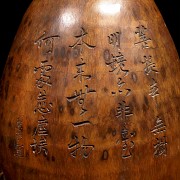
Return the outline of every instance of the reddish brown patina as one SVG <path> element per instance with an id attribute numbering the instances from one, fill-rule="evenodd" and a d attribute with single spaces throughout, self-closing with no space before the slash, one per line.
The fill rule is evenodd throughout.
<path id="1" fill-rule="evenodd" d="M 0 101 L 0 119 L 1 123 L 0 130 L 0 163 L 7 180 L 44 180 L 49 179 L 68 180 L 131 180 L 180 179 L 180 114 L 179 110 L 180 90 L 179 82 L 180 74 L 179 58 L 171 37 L 162 17 L 153 0 L 34 0 L 28 9 L 24 16 L 11 48 L 1 82 Z"/>

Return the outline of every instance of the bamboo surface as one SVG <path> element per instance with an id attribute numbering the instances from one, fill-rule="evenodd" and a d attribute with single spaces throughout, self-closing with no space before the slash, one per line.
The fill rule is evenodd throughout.
<path id="1" fill-rule="evenodd" d="M 85 180 L 167 180 L 180 180 L 180 112 L 179 108 L 180 94 L 180 87 L 179 83 L 180 73 L 179 58 L 170 34 L 158 9 L 153 0 L 50 0 L 34 0 L 29 7 L 24 16 L 15 38 L 8 57 L 1 82 L 0 93 L 0 119 L 1 123 L 0 130 L 0 164 L 7 180 Z"/>

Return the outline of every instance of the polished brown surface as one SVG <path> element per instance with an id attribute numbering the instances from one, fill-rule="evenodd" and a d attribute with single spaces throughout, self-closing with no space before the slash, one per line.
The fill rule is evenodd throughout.
<path id="1" fill-rule="evenodd" d="M 147 180 L 162 179 L 180 179 L 180 132 L 179 111 L 180 89 L 179 85 L 180 69 L 179 58 L 171 37 L 160 13 L 153 0 L 67 0 L 34 0 L 25 14 L 16 36 L 8 57 L 1 83 L 0 100 L 0 139 L 1 149 L 0 162 L 6 178 L 14 180 L 19 179 L 31 180 L 52 179 L 67 179 L 74 180 L 79 179 L 136 180 L 143 179 Z"/>

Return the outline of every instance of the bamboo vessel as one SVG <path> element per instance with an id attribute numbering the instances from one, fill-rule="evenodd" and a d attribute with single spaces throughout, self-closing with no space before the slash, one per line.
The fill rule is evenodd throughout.
<path id="1" fill-rule="evenodd" d="M 6 180 L 112 180 L 151 180 L 180 179 L 180 116 L 179 104 L 180 96 L 180 66 L 178 54 L 171 36 L 159 11 L 153 0 L 43 0 L 34 0 L 26 11 L 16 35 L 9 54 L 1 81 L 0 92 L 0 143 L 1 147 L 0 162 Z"/>

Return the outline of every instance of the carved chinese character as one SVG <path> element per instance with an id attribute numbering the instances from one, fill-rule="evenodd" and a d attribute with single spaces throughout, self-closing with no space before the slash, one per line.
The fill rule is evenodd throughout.
<path id="1" fill-rule="evenodd" d="M 41 89 L 42 88 L 45 86 L 43 85 L 52 86 L 51 80 L 51 76 L 47 75 L 43 75 L 38 79 L 36 79 L 36 84 L 37 88 Z"/>
<path id="2" fill-rule="evenodd" d="M 35 114 L 38 110 L 39 113 L 44 114 L 51 113 L 52 111 L 52 103 L 48 103 L 44 100 L 46 100 L 46 91 L 44 90 L 45 91 L 41 91 L 38 96 L 37 99 L 37 104 L 35 109 L 34 112 Z"/>
<path id="3" fill-rule="evenodd" d="M 134 147 L 134 142 L 132 141 L 125 140 L 124 142 L 123 140 L 122 153 L 122 157 L 123 159 L 130 158 L 132 155 L 132 151 Z"/>
<path id="4" fill-rule="evenodd" d="M 129 139 L 128 134 L 129 136 L 128 129 L 125 127 L 121 129 L 121 136 L 122 142 L 125 141 Z"/>
<path id="5" fill-rule="evenodd" d="M 117 84 L 119 88 L 123 87 L 125 84 L 124 80 L 123 82 L 122 79 L 123 78 L 118 78 L 118 80 Z"/>
<path id="6" fill-rule="evenodd" d="M 23 137 L 22 136 L 22 132 L 17 130 L 16 133 L 16 139 L 18 143 Z"/>
<path id="7" fill-rule="evenodd" d="M 85 75 L 83 69 L 82 70 L 83 66 L 87 65 L 85 64 L 87 63 L 83 62 L 83 59 L 81 57 L 82 63 L 76 65 L 77 69 L 77 74 L 73 77 L 75 78 L 79 77 L 80 81 L 81 82 L 82 82 L 82 78 L 86 79 L 90 79 L 91 77 L 91 75 Z"/>
<path id="8" fill-rule="evenodd" d="M 82 88 L 79 92 L 76 90 L 75 89 L 74 95 L 70 97 L 67 97 L 67 100 L 70 102 L 74 101 L 78 99 L 78 104 L 81 106 L 81 110 L 80 115 L 82 115 L 86 112 L 88 111 L 84 108 L 84 102 L 87 94 L 91 93 L 95 93 L 96 91 L 88 87 L 88 85 L 85 85 L 85 89 L 83 92 Z"/>
<path id="9" fill-rule="evenodd" d="M 91 123 L 90 121 L 82 121 L 73 123 L 71 124 L 75 127 L 78 127 L 88 125 L 92 124 Z"/>
<path id="10" fill-rule="evenodd" d="M 86 142 L 88 139 L 86 137 L 82 136 L 83 140 L 82 138 L 81 152 L 81 153 L 84 158 L 88 158 L 91 153 L 94 149 L 94 145 L 86 144 Z"/>
<path id="11" fill-rule="evenodd" d="M 139 39 L 139 41 L 134 44 L 136 45 L 141 44 L 143 49 L 145 48 L 149 48 L 148 42 L 152 40 L 146 36 L 146 34 L 147 28 L 146 28 L 142 25 L 138 27 L 137 26 L 135 33 L 136 34 L 138 35 Z"/>
<path id="12" fill-rule="evenodd" d="M 44 90 L 42 91 L 40 91 L 38 97 L 37 96 L 37 101 L 44 101 L 48 98 L 46 98 L 47 94 L 46 96 L 46 91 Z"/>
<path id="13" fill-rule="evenodd" d="M 34 135 L 43 136 L 48 136 L 48 130 L 47 129 L 48 121 L 42 114 L 42 119 L 38 120 L 38 125 L 36 129 L 35 130 L 33 135 L 36 136 Z"/>
<path id="14" fill-rule="evenodd" d="M 108 72 L 112 72 L 117 71 L 117 75 L 118 74 L 122 71 L 124 74 L 124 76 L 128 75 L 129 71 L 130 70 L 125 70 L 124 68 L 126 60 L 127 61 L 124 57 L 124 55 L 120 52 L 117 53 L 120 55 L 115 56 L 112 54 L 111 60 L 110 62 L 106 62 L 107 65 L 111 67 L 111 70 Z"/>
<path id="15" fill-rule="evenodd" d="M 85 114 L 87 111 L 88 110 L 83 107 L 81 107 L 80 114 L 81 115 Z M 83 104 L 81 104 L 79 103 L 80 106 L 83 106 L 84 105 L 84 101 Z"/>
<path id="16" fill-rule="evenodd" d="M 155 69 L 156 67 L 154 62 L 152 62 L 152 56 L 147 56 L 149 57 L 145 56 L 144 57 L 144 61 L 142 63 L 146 65 L 145 69 L 144 67 L 144 71 L 146 75 L 150 75 L 151 71 L 152 72 L 158 73 L 159 72 Z"/>
<path id="17" fill-rule="evenodd" d="M 88 34 L 84 29 L 85 28 L 81 28 L 81 31 L 80 35 L 75 36 L 76 40 L 77 39 L 76 43 L 75 43 L 72 45 L 68 47 L 74 48 L 78 46 L 80 46 L 81 50 L 81 54 L 82 52 L 82 47 L 83 45 L 88 48 L 91 49 L 95 48 L 96 46 L 91 45 L 84 41 L 84 37 Z"/>
<path id="18" fill-rule="evenodd" d="M 131 89 L 125 88 L 127 89 L 120 89 L 126 84 L 123 80 L 122 82 L 122 78 L 118 78 L 118 80 L 117 84 L 119 88 L 118 92 L 121 94 L 122 94 L 122 93 L 126 95 L 124 96 L 129 96 L 131 93 Z M 112 92 L 112 95 L 115 95 L 116 93 L 117 92 Z"/>
<path id="19" fill-rule="evenodd" d="M 17 124 L 16 129 L 16 139 L 18 142 L 21 138 L 22 140 L 23 127 L 22 120 L 18 118 L 17 121 L 16 126 Z"/>
<path id="20" fill-rule="evenodd" d="M 41 66 L 39 67 L 35 67 L 34 69 L 34 73 L 37 73 L 39 69 L 40 71 L 41 69 L 41 73 L 43 76 L 46 72 L 47 73 L 52 70 L 52 65 L 46 64 L 47 62 L 48 64 L 48 60 L 43 60 L 45 61 L 41 61 Z"/>
<path id="21" fill-rule="evenodd" d="M 74 136 L 72 139 L 71 143 L 69 144 L 68 145 L 68 149 L 72 150 L 71 151 L 70 153 L 72 157 L 76 158 L 78 151 L 80 148 L 80 144 L 77 136 Z"/>
<path id="22" fill-rule="evenodd" d="M 15 152 L 14 156 L 19 157 L 19 158 L 24 157 L 24 146 L 22 145 L 16 144 L 15 148 Z"/>
<path id="23" fill-rule="evenodd" d="M 118 107 L 117 108 L 117 112 L 116 117 L 121 119 L 122 120 L 126 120 L 128 117 L 133 115 L 132 110 L 130 107 L 131 106 L 126 105 L 126 103 L 127 102 L 123 101 L 121 102 L 120 102 Z"/>
<path id="24" fill-rule="evenodd" d="M 76 158 L 78 155 L 83 157 L 84 158 L 88 158 L 91 153 L 94 149 L 94 145 L 86 144 L 87 138 L 83 136 L 82 137 L 82 141 L 80 144 L 79 139 L 77 136 L 74 136 L 72 139 L 71 143 L 69 144 L 68 145 L 68 149 L 72 151 L 70 153 L 73 158 Z M 79 151 L 79 155 L 78 153 Z"/>
<path id="25" fill-rule="evenodd" d="M 18 117 L 16 124 L 16 136 L 15 151 L 14 156 L 19 157 L 19 158 L 24 157 L 24 146 L 22 145 L 23 133 L 23 124 L 21 119 L 19 118 Z"/>
<path id="26" fill-rule="evenodd" d="M 41 66 L 39 67 L 35 67 L 34 69 L 34 73 L 37 73 L 39 69 L 40 70 L 41 70 L 40 74 L 40 78 L 38 79 L 36 79 L 36 84 L 37 88 L 43 88 L 44 85 L 50 86 L 52 85 L 51 80 L 51 76 L 47 74 L 52 70 L 52 65 L 46 64 L 48 61 L 46 60 L 41 62 Z"/>
<path id="27" fill-rule="evenodd" d="M 67 99 L 70 103 L 71 102 L 79 98 L 80 98 L 79 103 L 81 104 L 84 100 L 81 99 L 85 99 L 81 97 L 84 96 L 90 93 L 95 93 L 96 91 L 92 89 L 89 88 L 88 85 L 85 85 L 85 90 L 84 93 L 82 89 L 78 92 L 79 91 L 75 90 L 74 95 L 70 97 L 67 97 Z"/>
<path id="28" fill-rule="evenodd" d="M 150 91 L 149 95 L 154 98 L 155 97 L 159 95 L 159 91 L 158 93 L 159 89 L 160 88 L 158 88 L 156 80 L 152 78 L 153 83 L 150 85 Z"/>
<path id="29" fill-rule="evenodd" d="M 39 48 L 43 47 L 43 52 L 47 54 L 51 54 L 53 52 L 54 48 L 53 45 L 54 47 L 54 42 L 53 42 L 55 38 L 59 38 L 61 36 L 57 35 L 49 36 L 45 36 L 46 32 L 44 32 L 42 36 L 41 36 L 36 40 L 34 44 L 36 44 L 38 47 Z"/>
<path id="30" fill-rule="evenodd" d="M 110 44 L 111 44 L 115 47 L 120 48 L 120 38 L 121 32 L 115 32 L 117 33 L 113 33 L 108 36 L 109 45 Z"/>
<path id="31" fill-rule="evenodd" d="M 38 142 L 37 142 L 35 138 L 33 138 L 34 143 L 29 146 L 32 148 L 33 153 L 37 155 L 41 153 L 44 153 L 45 156 L 49 155 L 48 154 L 47 146 L 47 142 L 45 137 L 41 136 L 38 144 Z"/>
<path id="32" fill-rule="evenodd" d="M 37 105 L 34 111 L 35 114 L 37 111 L 41 114 L 47 114 L 52 112 L 52 103 L 48 103 L 43 101 L 41 102 L 37 102 Z"/>
<path id="33" fill-rule="evenodd" d="M 166 157 L 167 153 L 167 148 L 166 144 L 167 146 L 166 136 L 162 136 L 164 137 L 156 138 L 157 143 L 154 145 L 154 151 L 155 149 L 154 154 L 154 156 L 159 157 L 157 156 L 165 155 Z"/>
<path id="34" fill-rule="evenodd" d="M 124 122 L 123 127 L 121 130 L 121 139 L 123 143 L 125 141 L 136 136 L 136 132 L 135 131 L 129 132 L 128 128 L 126 126 L 128 125 L 125 123 Z"/>
<path id="35" fill-rule="evenodd" d="M 166 131 L 166 126 L 163 120 L 158 117 L 157 118 L 155 122 L 155 125 L 153 129 L 151 131 L 154 135 L 158 134 L 162 132 Z"/>
<path id="36" fill-rule="evenodd" d="M 23 130 L 22 120 L 19 118 L 18 117 L 17 121 L 16 125 L 17 123 L 17 129 L 22 132 Z"/>

